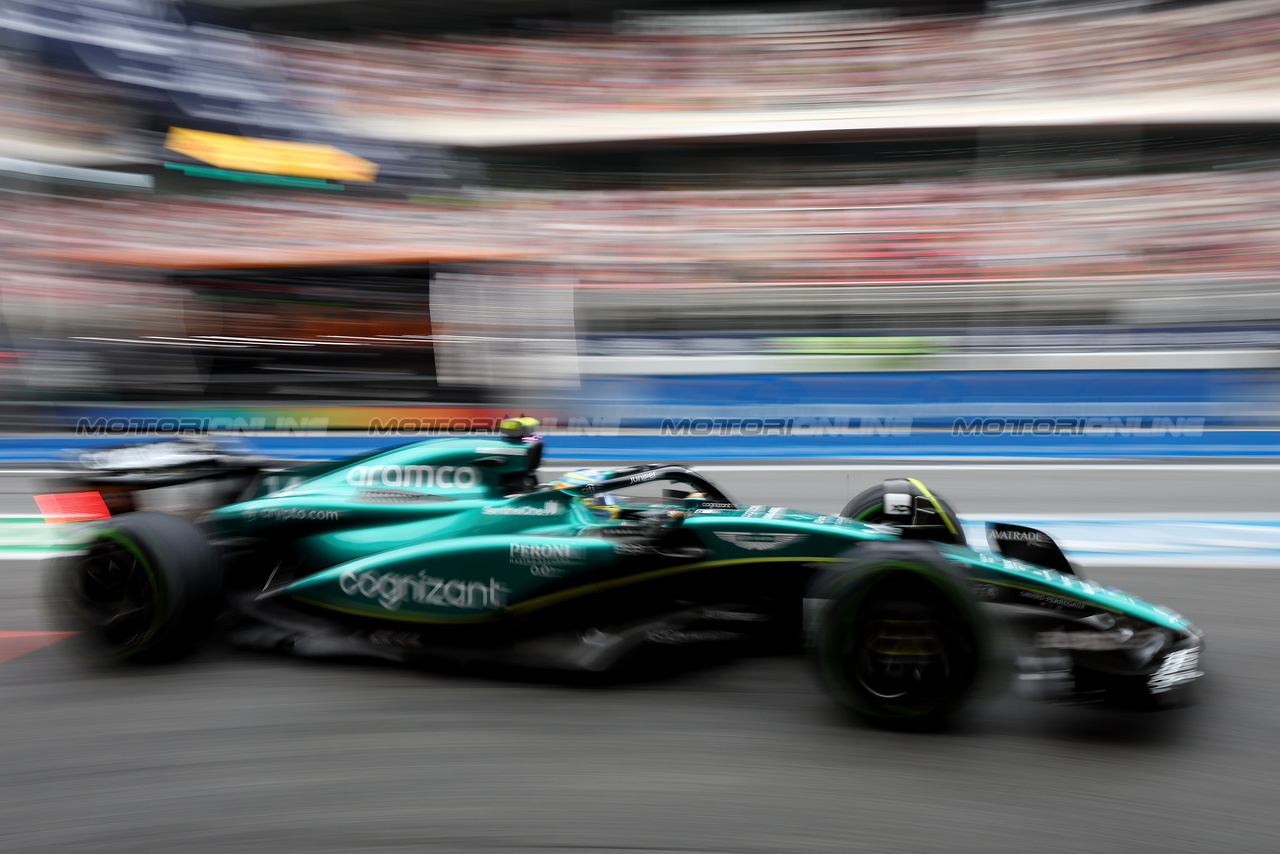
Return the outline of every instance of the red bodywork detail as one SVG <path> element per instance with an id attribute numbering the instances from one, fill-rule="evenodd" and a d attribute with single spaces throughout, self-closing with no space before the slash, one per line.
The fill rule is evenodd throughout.
<path id="1" fill-rule="evenodd" d="M 54 493 L 33 496 L 47 524 L 110 518 L 111 513 L 99 492 Z"/>

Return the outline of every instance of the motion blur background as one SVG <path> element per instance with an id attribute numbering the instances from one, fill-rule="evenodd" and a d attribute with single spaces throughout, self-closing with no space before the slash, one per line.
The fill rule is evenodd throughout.
<path id="1" fill-rule="evenodd" d="M 4 428 L 18 433 L 70 427 L 69 413 L 129 413 L 134 405 L 311 406 L 329 428 L 368 426 L 333 407 L 387 403 L 420 413 L 488 405 L 535 408 L 627 427 L 671 417 L 805 415 L 947 426 L 953 416 L 1167 418 L 1181 426 L 1269 426 L 1280 413 L 1280 290 L 1280 102 L 1280 8 L 1268 0 L 1214 2 L 975 0 L 770 4 L 532 0 L 325 2 L 222 0 L 213 5 L 147 0 L 2 0 L 0 111 Z"/>
<path id="2" fill-rule="evenodd" d="M 4 722 L 0 849 L 18 852 L 561 852 L 1140 852 L 1277 852 L 1280 672 L 1275 668 L 1280 462 L 1203 457 L 1280 454 L 1280 7 L 1276 0 L 881 0 L 693 3 L 680 0 L 218 0 L 0 0 L 0 464 L 0 717 Z M 65 526 L 45 525 L 31 498 L 68 449 L 212 427 L 280 460 L 342 454 L 425 429 L 483 427 L 509 412 L 543 416 L 549 458 L 702 461 L 738 500 L 832 513 L 883 477 L 922 475 L 971 521 L 1008 518 L 1048 531 L 1091 576 L 1188 614 L 1209 637 L 1205 704 L 1151 717 L 1006 702 L 951 738 L 884 733 L 850 726 L 797 661 L 767 657 L 651 683 L 590 690 L 210 651 L 180 667 L 89 673 L 43 634 L 42 563 Z"/>

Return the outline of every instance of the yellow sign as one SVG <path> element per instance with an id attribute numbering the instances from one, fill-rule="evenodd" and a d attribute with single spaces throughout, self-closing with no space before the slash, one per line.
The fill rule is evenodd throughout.
<path id="1" fill-rule="evenodd" d="M 353 181 L 373 182 L 377 173 L 377 164 L 329 145 L 269 140 L 172 127 L 167 136 L 165 147 L 221 168 L 271 174 Z"/>

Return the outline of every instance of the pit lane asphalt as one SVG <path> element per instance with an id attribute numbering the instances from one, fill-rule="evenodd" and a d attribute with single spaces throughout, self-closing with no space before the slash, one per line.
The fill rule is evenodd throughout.
<path id="1" fill-rule="evenodd" d="M 1280 607 L 1280 568 L 1091 569 L 1091 575 L 1188 613 L 1209 635 L 1205 699 L 1193 708 L 1148 715 L 1034 705 L 1009 696 L 988 704 L 956 732 L 923 736 L 865 730 L 841 716 L 798 658 L 756 659 L 639 684 L 595 688 L 468 677 L 357 663 L 315 662 L 213 649 L 177 666 L 88 671 L 55 645 L 0 664 L 0 850 L 13 852 L 222 851 L 321 852 L 678 852 L 1271 852 L 1280 848 L 1275 806 L 1280 789 L 1280 674 L 1275 614 Z M 924 473 L 924 480 L 967 512 L 1076 513 L 1213 511 L 1250 513 L 1279 507 L 1275 473 L 1066 470 L 966 471 Z M 847 496 L 906 467 L 890 471 L 715 473 L 735 499 L 835 512 Z M 0 630 L 41 629 L 38 561 L 0 562 Z M 10 476 L 0 486 L 14 513 L 36 483 Z"/>

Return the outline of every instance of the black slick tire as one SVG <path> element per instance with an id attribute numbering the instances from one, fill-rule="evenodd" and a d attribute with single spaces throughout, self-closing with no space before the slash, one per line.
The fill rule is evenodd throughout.
<path id="1" fill-rule="evenodd" d="M 58 560 L 47 588 L 55 623 L 60 629 L 77 632 L 74 644 L 85 658 L 97 663 L 156 662 L 179 658 L 209 631 L 221 608 L 223 577 L 214 552 L 200 528 L 184 517 L 154 512 L 137 512 L 115 517 L 97 529 L 85 552 Z"/>
<path id="2" fill-rule="evenodd" d="M 930 544 L 923 542 L 871 542 L 856 548 L 847 562 L 815 579 L 806 604 L 817 609 L 808 634 L 810 655 L 826 688 L 838 702 L 869 724 L 896 729 L 932 730 L 943 727 L 975 696 L 993 658 L 994 628 L 975 602 L 964 579 Z"/>

